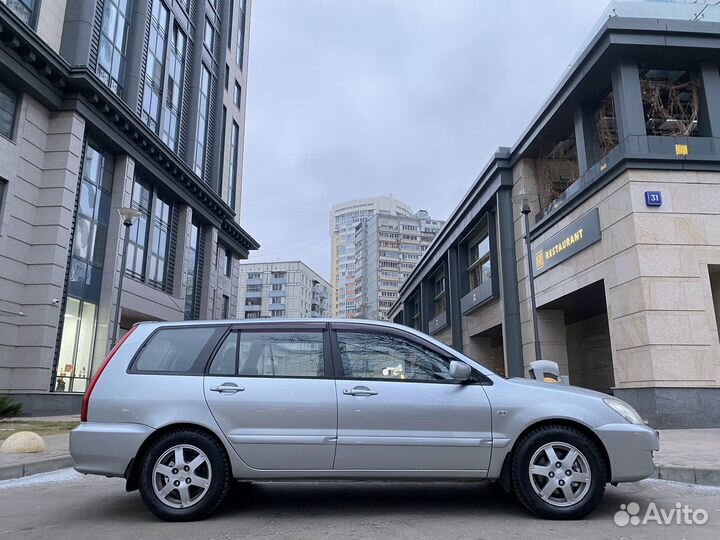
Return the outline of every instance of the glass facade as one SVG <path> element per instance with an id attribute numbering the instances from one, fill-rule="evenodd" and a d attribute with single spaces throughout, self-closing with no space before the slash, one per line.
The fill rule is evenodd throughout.
<path id="1" fill-rule="evenodd" d="M 149 233 L 149 226 L 151 218 L 151 206 L 152 192 L 150 187 L 141 180 L 136 178 L 133 185 L 132 196 L 132 208 L 139 211 L 142 215 L 135 219 L 129 231 L 130 237 L 127 250 L 126 269 L 127 274 L 139 280 L 144 280 L 145 276 L 145 264 Z"/>
<path id="2" fill-rule="evenodd" d="M 165 286 L 166 280 L 167 262 L 170 233 L 170 223 L 172 208 L 171 204 L 163 199 L 158 195 L 154 202 L 151 236 L 152 240 L 150 254 L 148 282 L 152 285 L 161 288 Z"/>
<path id="3" fill-rule="evenodd" d="M 55 386 L 55 391 L 84 392 L 91 371 L 97 316 L 110 210 L 114 159 L 93 142 L 88 142 L 85 151 L 72 247 L 65 311 Z"/>
<path id="4" fill-rule="evenodd" d="M 2 83 L 0 81 L 0 135 L 1 135 L 7 138 L 12 138 L 15 122 L 15 118 L 17 107 L 17 93 Z"/>
<path id="5" fill-rule="evenodd" d="M 201 69 L 201 77 L 200 92 L 198 108 L 198 119 L 196 137 L 196 144 L 194 166 L 194 172 L 203 179 L 204 173 L 206 157 L 206 146 L 208 131 L 208 118 L 210 97 L 211 77 L 210 71 L 203 65 Z"/>
<path id="6" fill-rule="evenodd" d="M 27 25 L 33 29 L 36 29 L 37 21 L 37 16 L 38 0 L 6 0 L 7 6 Z"/>
<path id="7" fill-rule="evenodd" d="M 237 187 L 238 152 L 239 142 L 239 126 L 234 121 L 232 125 L 230 152 L 229 177 L 228 196 L 229 200 L 228 202 L 230 207 L 234 210 L 236 205 Z"/>
<path id="8" fill-rule="evenodd" d="M 161 105 L 163 90 L 163 72 L 165 64 L 169 18 L 169 12 L 160 0 L 153 0 L 145 76 L 143 89 L 142 108 L 141 118 L 155 132 L 159 132 Z"/>
<path id="9" fill-rule="evenodd" d="M 163 108 L 161 138 L 174 152 L 178 147 L 178 137 L 180 118 L 180 114 L 184 91 L 183 82 L 185 67 L 186 37 L 176 22 L 174 23 L 167 57 L 166 69 L 167 73 L 166 94 L 165 98 L 162 102 Z"/>
<path id="10" fill-rule="evenodd" d="M 246 9 L 245 0 L 240 0 L 240 12 L 238 16 L 238 24 L 236 44 L 236 65 L 242 69 L 243 67 L 244 45 L 245 14 Z"/>
<path id="11" fill-rule="evenodd" d="M 97 70 L 98 77 L 116 94 L 122 95 L 125 75 L 125 58 L 131 6 L 131 0 L 105 0 L 104 2 Z"/>

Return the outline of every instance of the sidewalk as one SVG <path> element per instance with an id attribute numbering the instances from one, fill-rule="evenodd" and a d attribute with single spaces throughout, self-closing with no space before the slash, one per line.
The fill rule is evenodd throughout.
<path id="1" fill-rule="evenodd" d="M 656 477 L 665 480 L 705 485 L 720 486 L 720 428 L 716 429 L 685 429 L 660 431 L 660 451 L 655 454 L 654 460 L 657 466 Z M 0 454 L 0 480 L 22 477 L 72 466 L 72 460 L 68 451 L 68 435 L 51 435 L 43 437 L 46 443 L 46 451 L 40 454 Z M 62 417 L 55 420 L 78 420 L 78 417 Z"/>

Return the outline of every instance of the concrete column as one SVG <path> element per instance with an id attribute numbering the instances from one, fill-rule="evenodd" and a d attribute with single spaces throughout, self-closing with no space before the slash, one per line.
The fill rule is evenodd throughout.
<path id="1" fill-rule="evenodd" d="M 703 62 L 700 67 L 700 75 L 702 83 L 702 88 L 700 105 L 699 126 L 700 135 L 707 137 L 720 137 L 720 74 L 717 63 L 711 62 Z"/>
<path id="2" fill-rule="evenodd" d="M 446 307 L 448 322 L 451 328 L 452 344 L 453 348 L 461 352 L 463 348 L 462 323 L 462 318 L 460 301 L 461 297 L 460 284 L 460 270 L 458 262 L 458 250 L 457 246 L 451 246 L 447 253 L 446 276 L 447 295 L 446 298 Z"/>
<path id="3" fill-rule="evenodd" d="M 429 324 L 431 319 L 433 295 L 432 284 L 429 280 L 422 280 L 420 286 L 420 316 L 421 326 L 420 330 L 425 333 L 429 333 Z"/>
<path id="4" fill-rule="evenodd" d="M 624 142 L 627 137 L 634 136 L 646 136 L 646 131 L 638 67 L 637 62 L 629 60 L 622 60 L 613 66 L 611 74 L 613 93 L 615 104 L 618 133 L 620 142 Z M 633 145 L 630 149 L 636 149 Z"/>
<path id="5" fill-rule="evenodd" d="M 500 274 L 500 283 L 503 306 L 503 338 L 506 361 L 506 372 L 509 377 L 524 377 L 524 372 L 518 282 L 514 232 L 512 189 L 501 188 L 497 193 L 498 235 L 500 247 L 500 261 L 493 261 Z"/>
<path id="6" fill-rule="evenodd" d="M 66 3 L 65 15 L 60 46 L 60 54 L 71 66 L 88 66 L 90 62 L 90 48 L 97 0 L 71 0 Z M 89 66 L 92 70 L 96 66 Z"/>
<path id="7" fill-rule="evenodd" d="M 126 103 L 133 111 L 137 111 L 140 99 L 139 95 L 144 79 L 146 67 L 143 56 L 145 41 L 145 32 L 150 12 L 149 2 L 142 2 L 134 1 L 132 5 L 132 10 L 130 16 L 130 25 L 127 40 L 126 67 L 123 96 Z M 169 41 L 169 35 L 165 38 Z"/>
<path id="8" fill-rule="evenodd" d="M 593 119 L 593 111 L 587 105 L 580 105 L 575 108 L 574 115 L 574 124 L 579 172 L 581 176 L 593 165 L 600 159 L 600 149 L 597 139 L 595 125 Z"/>

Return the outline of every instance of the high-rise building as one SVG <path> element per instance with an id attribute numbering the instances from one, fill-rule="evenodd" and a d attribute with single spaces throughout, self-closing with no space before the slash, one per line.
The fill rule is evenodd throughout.
<path id="1" fill-rule="evenodd" d="M 413 270 L 445 222 L 431 219 L 427 211 L 421 210 L 411 216 L 388 215 L 379 213 L 361 221 L 355 228 L 355 298 L 354 315 L 359 318 L 382 320 L 388 320 L 388 312 L 398 298 L 400 287 Z"/>
<path id="2" fill-rule="evenodd" d="M 331 283 L 333 287 L 332 312 L 334 317 L 355 317 L 355 288 L 356 284 L 355 269 L 355 228 L 358 223 L 378 213 L 388 215 L 411 216 L 413 211 L 406 205 L 389 196 L 354 200 L 333 206 L 330 218 L 331 250 Z"/>
<path id="3" fill-rule="evenodd" d="M 13 393 L 28 413 L 59 408 L 77 409 L 93 369 L 109 351 L 116 322 L 121 334 L 136 321 L 221 318 L 237 312 L 239 261 L 259 246 L 239 225 L 248 32 L 251 3 L 241 0 L 0 0 L 0 349 L 0 393 Z M 132 225 L 125 228 L 118 212 L 123 207 L 137 211 Z M 124 277 L 121 305 L 116 317 L 117 288 L 121 271 Z M 128 256 L 122 269 L 124 245 Z"/>
<path id="4" fill-rule="evenodd" d="M 330 317 L 329 301 L 331 288 L 330 284 L 301 261 L 289 261 L 287 262 L 259 263 L 245 263 L 240 265 L 240 303 L 237 316 L 241 319 L 268 318 L 307 318 Z"/>

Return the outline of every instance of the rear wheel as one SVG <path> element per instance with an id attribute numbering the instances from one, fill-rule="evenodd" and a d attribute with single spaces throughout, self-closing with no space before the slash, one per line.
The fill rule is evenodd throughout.
<path id="1" fill-rule="evenodd" d="M 145 504 L 156 516 L 168 521 L 186 521 L 203 519 L 213 512 L 222 502 L 227 495 L 231 481 L 231 469 L 225 450 L 217 440 L 198 430 L 184 429 L 167 433 L 154 442 L 142 459 L 138 482 L 139 491 Z"/>
<path id="2" fill-rule="evenodd" d="M 512 482 L 515 494 L 522 504 L 534 513 L 542 517 L 552 519 L 578 519 L 584 517 L 597 507 L 604 493 L 607 475 L 605 464 L 600 452 L 591 440 L 577 430 L 564 426 L 545 426 L 531 432 L 520 441 L 513 455 L 512 468 Z"/>

